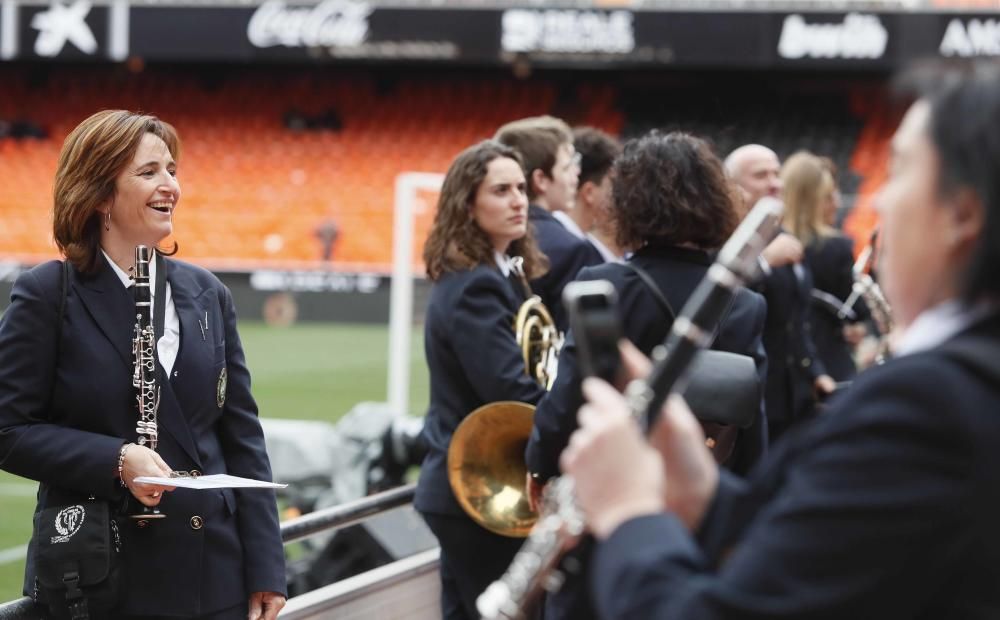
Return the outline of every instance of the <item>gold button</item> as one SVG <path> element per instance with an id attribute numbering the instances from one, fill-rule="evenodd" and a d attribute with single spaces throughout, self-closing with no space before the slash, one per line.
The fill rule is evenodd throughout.
<path id="1" fill-rule="evenodd" d="M 201 476 L 202 474 L 203 473 L 196 469 L 192 469 L 189 473 L 191 477 L 196 478 Z"/>
<path id="2" fill-rule="evenodd" d="M 199 530 L 203 528 L 204 522 L 201 516 L 195 516 L 191 517 L 190 522 L 190 527 L 194 530 Z"/>

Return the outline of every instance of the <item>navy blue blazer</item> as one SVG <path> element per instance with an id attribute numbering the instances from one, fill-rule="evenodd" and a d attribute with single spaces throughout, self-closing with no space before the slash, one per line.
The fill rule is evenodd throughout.
<path id="1" fill-rule="evenodd" d="M 805 248 L 805 262 L 812 274 L 814 288 L 827 293 L 844 302 L 850 297 L 853 287 L 853 243 L 852 239 L 839 235 L 820 238 Z M 818 356 L 828 374 L 838 381 L 850 380 L 857 372 L 850 346 L 843 337 L 844 322 L 832 308 L 813 300 L 810 325 L 812 339 Z M 852 307 L 856 315 L 855 322 L 866 320 L 869 314 L 863 300 L 859 298 Z"/>
<path id="2" fill-rule="evenodd" d="M 532 204 L 529 208 L 529 221 L 534 227 L 534 234 L 540 249 L 549 259 L 549 269 L 545 275 L 530 282 L 533 292 L 540 297 L 552 316 L 560 332 L 566 333 L 568 327 L 568 317 L 562 303 L 562 292 L 567 283 L 575 279 L 578 273 L 583 267 L 602 264 L 604 261 L 599 252 L 588 242 L 580 239 L 571 233 L 545 209 Z"/>
<path id="3" fill-rule="evenodd" d="M 725 476 L 695 541 L 673 515 L 649 516 L 626 522 L 598 547 L 593 585 L 603 617 L 637 619 L 879 619 L 983 619 L 1000 617 L 1000 538 L 996 534 L 1000 511 L 1000 386 L 937 348 L 899 358 L 860 374 L 848 392 L 838 396 L 814 423 L 789 434 L 745 482 Z M 967 332 L 1000 347 L 1000 319 L 995 317 Z"/>
<path id="4" fill-rule="evenodd" d="M 814 411 L 815 399 L 813 386 L 815 379 L 826 372 L 818 357 L 811 337 L 810 316 L 812 277 L 807 267 L 803 265 L 798 276 L 792 264 L 773 268 L 770 274 L 759 280 L 754 287 L 767 300 L 767 312 L 763 340 L 768 359 L 768 369 L 765 396 L 768 421 L 772 427 L 784 428 L 792 422 L 809 416 Z"/>
<path id="5" fill-rule="evenodd" d="M 422 512 L 450 515 L 465 515 L 452 492 L 447 476 L 447 453 L 452 435 L 461 421 L 476 408 L 493 401 L 512 400 L 535 404 L 543 395 L 544 389 L 527 375 L 520 349 L 516 343 L 514 331 L 515 314 L 522 300 L 516 291 L 516 283 L 503 277 L 495 266 L 479 265 L 475 269 L 445 273 L 432 287 L 425 322 L 425 351 L 430 377 L 430 402 L 422 433 L 429 449 L 422 465 L 414 502 L 415 507 Z"/>
<path id="6" fill-rule="evenodd" d="M 529 470 L 546 480 L 559 474 L 558 460 L 572 433 L 577 427 L 577 412 L 582 403 L 580 384 L 582 380 L 578 366 L 573 335 L 571 330 L 559 358 L 557 377 L 552 389 L 539 403 L 535 413 L 532 433 L 526 448 L 526 459 Z M 648 288 L 635 272 L 618 263 L 607 263 L 599 266 L 584 269 L 578 276 L 579 280 L 607 279 L 614 285 L 618 294 L 618 304 L 624 335 L 646 354 L 664 341 L 672 323 Z M 630 260 L 651 276 L 675 311 L 679 312 L 712 263 L 709 253 L 689 249 L 651 244 L 636 252 Z M 767 364 L 762 339 L 766 305 L 760 295 L 742 288 L 736 297 L 715 341 L 712 348 L 752 356 L 763 381 Z M 748 461 L 755 461 L 766 447 L 766 423 L 761 415 L 755 425 L 743 434 L 755 448 L 740 448 Z"/>
<path id="7" fill-rule="evenodd" d="M 106 262 L 93 276 L 70 270 L 58 360 L 55 328 L 60 297 L 61 263 L 52 261 L 22 273 L 13 286 L 9 308 L 0 321 L 0 468 L 40 482 L 36 513 L 46 506 L 91 495 L 114 502 L 129 501 L 131 511 L 139 505 L 118 483 L 116 467 L 120 446 L 137 439 L 131 351 L 135 301 Z M 198 616 L 246 602 L 251 591 L 286 591 L 283 553 L 274 492 L 257 490 L 177 490 L 165 494 L 159 508 L 168 517 L 141 529 L 129 520 L 122 520 L 121 614 Z M 236 314 L 230 291 L 209 271 L 167 258 L 164 262 L 180 324 L 180 349 L 168 382 L 163 382 L 159 410 L 159 454 L 174 470 L 196 470 L 270 480 L 271 472 L 236 323 Z M 28 594 L 34 579 L 34 566 L 29 549 L 25 587 Z M 224 395 L 219 392 L 222 371 L 229 375 Z M 203 335 L 198 323 L 207 315 L 208 326 Z"/>

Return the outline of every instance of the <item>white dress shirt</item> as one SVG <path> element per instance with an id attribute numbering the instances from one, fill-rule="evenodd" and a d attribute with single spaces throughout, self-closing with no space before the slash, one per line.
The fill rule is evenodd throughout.
<path id="1" fill-rule="evenodd" d="M 498 251 L 494 250 L 494 259 L 503 276 L 505 277 L 509 277 L 512 271 L 511 261 L 511 257 Z"/>
<path id="2" fill-rule="evenodd" d="M 587 240 L 586 234 L 584 232 L 570 215 L 562 211 L 552 211 L 551 214 L 558 222 L 572 234 L 579 239 L 583 240 Z"/>
<path id="3" fill-rule="evenodd" d="M 617 263 L 623 262 L 623 259 L 615 254 L 599 239 L 591 233 L 587 233 L 586 238 L 595 248 L 606 262 Z"/>
<path id="4" fill-rule="evenodd" d="M 165 304 L 164 331 L 163 335 L 157 342 L 157 352 L 160 363 L 168 376 L 172 369 L 179 351 L 179 318 L 172 297 L 172 290 L 169 282 L 165 282 Z M 149 264 L 149 270 L 151 306 L 151 317 L 155 315 L 156 304 L 155 293 L 155 285 L 157 269 L 156 260 L 151 260 Z M 104 256 L 126 289 L 133 285 L 133 278 L 119 267 L 102 249 Z"/>
<path id="5" fill-rule="evenodd" d="M 997 304 L 985 302 L 969 307 L 956 298 L 941 303 L 921 313 L 904 333 L 892 354 L 898 357 L 931 349 L 940 345 L 967 328 L 997 311 Z"/>

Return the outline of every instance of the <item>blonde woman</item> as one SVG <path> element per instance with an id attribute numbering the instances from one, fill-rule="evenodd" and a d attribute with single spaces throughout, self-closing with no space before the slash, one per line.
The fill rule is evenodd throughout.
<path id="1" fill-rule="evenodd" d="M 862 301 L 857 302 L 846 316 L 840 310 L 841 303 L 849 297 L 852 290 L 853 242 L 831 226 L 831 205 L 836 205 L 836 186 L 829 168 L 822 159 L 808 152 L 799 152 L 787 159 L 781 171 L 785 209 L 785 226 L 805 247 L 804 262 L 812 273 L 814 283 L 810 329 L 817 353 L 824 365 L 828 374 L 838 381 L 848 380 L 857 373 L 850 346 L 844 336 L 845 323 L 856 324 L 868 316 Z"/>

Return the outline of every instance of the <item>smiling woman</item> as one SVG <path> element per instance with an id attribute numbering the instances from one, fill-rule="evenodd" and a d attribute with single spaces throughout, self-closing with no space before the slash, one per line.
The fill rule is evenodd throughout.
<path id="1" fill-rule="evenodd" d="M 180 142 L 172 126 L 152 116 L 111 109 L 86 118 L 66 139 L 59 160 L 54 189 L 54 238 L 67 261 L 44 263 L 21 275 L 13 286 L 10 305 L 0 321 L 0 463 L 5 470 L 39 482 L 38 514 L 68 506 L 97 516 L 116 509 L 108 526 L 118 535 L 120 571 L 97 571 L 99 578 L 80 570 L 81 589 L 93 617 L 139 619 L 162 616 L 219 620 L 251 617 L 275 618 L 285 596 L 284 558 L 272 492 L 196 491 L 134 482 L 137 477 L 168 475 L 177 470 L 269 480 L 271 474 L 229 290 L 205 269 L 163 257 L 177 252 L 156 247 L 173 231 L 173 216 L 181 194 L 176 176 Z M 25 569 L 25 592 L 41 593 L 51 606 L 66 606 L 78 589 L 64 587 L 66 558 L 41 533 L 53 523 L 38 517 Z M 137 446 L 136 374 L 154 385 L 151 422 L 144 407 L 140 433 L 158 442 Z M 134 332 L 141 300 L 156 332 L 139 366 Z M 162 504 L 166 518 L 153 521 L 117 517 Z M 134 264 L 137 246 L 158 248 L 145 274 Z M 118 601 L 103 590 L 84 588 L 104 579 L 117 574 Z M 79 523 L 98 523 L 94 516 Z"/>

